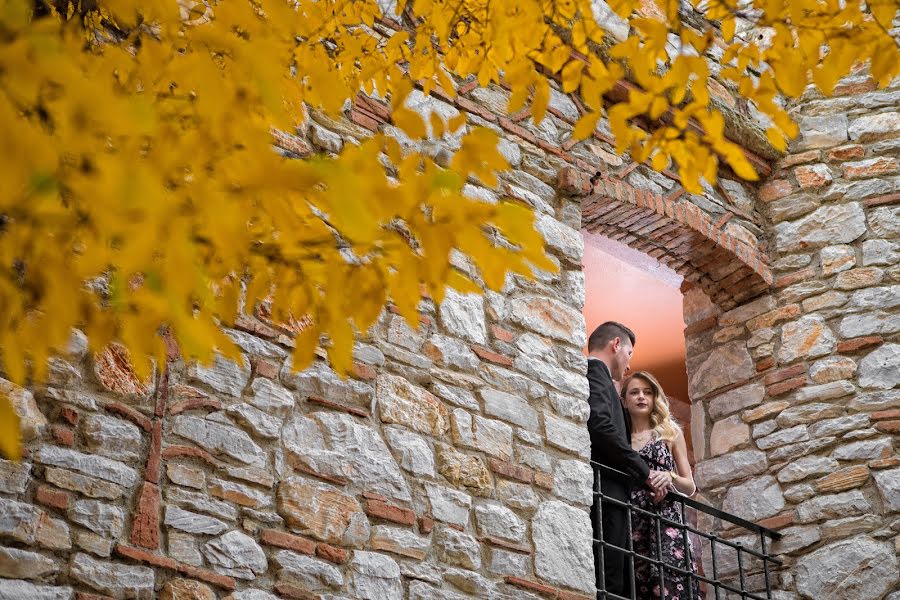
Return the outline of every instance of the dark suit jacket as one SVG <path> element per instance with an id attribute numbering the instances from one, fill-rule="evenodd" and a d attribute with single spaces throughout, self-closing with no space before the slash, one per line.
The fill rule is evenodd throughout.
<path id="1" fill-rule="evenodd" d="M 623 471 L 633 478 L 632 485 L 639 486 L 645 482 L 649 475 L 650 470 L 647 464 L 631 446 L 630 419 L 616 390 L 607 366 L 599 360 L 591 359 L 588 363 L 588 370 L 590 415 L 588 421 L 591 443 L 591 457 L 593 461 Z M 622 480 L 613 475 L 601 472 L 601 481 Z"/>

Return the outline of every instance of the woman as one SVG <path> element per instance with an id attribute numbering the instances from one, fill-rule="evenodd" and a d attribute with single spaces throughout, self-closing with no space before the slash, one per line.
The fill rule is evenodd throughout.
<path id="1" fill-rule="evenodd" d="M 625 379 L 622 388 L 623 403 L 631 418 L 632 446 L 653 469 L 671 473 L 673 489 L 687 496 L 693 495 L 696 490 L 688 457 L 685 439 L 680 428 L 671 417 L 667 399 L 660 385 L 653 376 L 645 372 L 637 372 Z M 660 550 L 657 538 L 657 531 L 661 532 L 661 558 L 665 564 L 696 573 L 696 562 L 691 544 L 681 529 L 660 520 L 658 529 L 656 520 L 648 515 L 632 512 L 632 531 L 633 549 L 638 554 L 655 558 Z M 658 566 L 635 558 L 635 571 L 636 599 L 641 600 L 650 599 L 683 600 L 700 598 L 698 581 L 668 568 L 663 569 L 665 590 L 661 590 Z M 651 489 L 635 488 L 631 494 L 631 501 L 634 506 L 676 522 L 683 523 L 681 505 L 674 500 L 659 496 L 655 497 Z"/>

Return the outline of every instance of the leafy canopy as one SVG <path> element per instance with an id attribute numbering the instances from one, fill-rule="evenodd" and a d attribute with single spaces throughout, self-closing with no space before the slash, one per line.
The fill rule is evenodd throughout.
<path id="1" fill-rule="evenodd" d="M 474 292 L 502 287 L 506 273 L 553 269 L 528 207 L 509 199 L 492 204 L 466 198 L 461 191 L 468 180 L 492 186 L 506 165 L 492 131 L 433 116 L 427 122 L 404 103 L 415 85 L 454 94 L 456 82 L 473 76 L 481 86 L 502 81 L 511 86 L 510 113 L 527 106 L 535 122 L 542 120 L 550 101 L 550 79 L 558 79 L 564 92 L 577 94 L 585 110 L 572 133 L 577 140 L 591 136 L 601 117 L 609 120 L 619 150 L 660 170 L 675 165 L 686 189 L 699 192 L 701 178 L 714 181 L 720 161 L 748 180 L 757 177 L 740 148 L 724 138 L 724 120 L 709 99 L 710 56 L 720 59 L 719 81 L 739 92 L 770 120 L 769 139 L 780 149 L 796 130 L 779 99 L 799 96 L 810 81 L 826 94 L 858 63 L 867 63 L 881 86 L 900 73 L 897 45 L 888 32 L 898 8 L 895 0 L 689 0 L 613 0 L 600 23 L 589 0 L 401 0 L 389 6 L 372 0 L 229 0 L 212 1 L 136 0 L 0 0 L 0 358 L 5 376 L 17 384 L 44 382 L 49 357 L 63 352 L 73 326 L 85 330 L 93 352 L 117 341 L 129 350 L 139 377 L 166 357 L 160 330 L 169 330 L 186 357 L 208 361 L 216 350 L 236 359 L 238 352 L 219 327 L 264 304 L 276 323 L 306 322 L 294 341 L 293 366 L 308 366 L 321 339 L 337 372 L 349 371 L 354 333 L 370 328 L 388 300 L 413 324 L 423 292 L 439 303 L 447 286 Z M 335 155 L 290 161 L 271 151 L 271 127 L 290 131 L 313 110 L 336 119 L 360 90 L 390 100 L 393 122 L 410 137 L 451 137 L 459 147 L 447 166 L 378 134 Z M 0 447 L 11 457 L 19 453 L 17 419 L 7 400 L 0 400 Z M 638 84 L 626 101 L 609 106 L 603 98 L 623 76 Z M 471 258 L 481 275 L 475 281 L 450 265 L 454 248 Z M 631 33 L 623 40 L 611 35 L 624 21 Z"/>

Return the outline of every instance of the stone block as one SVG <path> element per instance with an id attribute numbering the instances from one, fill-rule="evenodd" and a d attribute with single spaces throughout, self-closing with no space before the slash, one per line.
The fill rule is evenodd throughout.
<path id="1" fill-rule="evenodd" d="M 591 527 L 588 513 L 557 501 L 548 501 L 541 504 L 532 522 L 532 535 L 535 551 L 535 574 L 548 583 L 593 593 L 595 586 L 593 571 L 593 556 L 591 544 Z"/>
<path id="2" fill-rule="evenodd" d="M 897 580 L 898 564 L 896 554 L 890 543 L 877 541 L 867 536 L 858 536 L 827 545 L 798 559 L 795 570 L 796 590 L 807 597 L 822 600 L 844 600 L 851 598 L 858 600 L 879 600 Z"/>

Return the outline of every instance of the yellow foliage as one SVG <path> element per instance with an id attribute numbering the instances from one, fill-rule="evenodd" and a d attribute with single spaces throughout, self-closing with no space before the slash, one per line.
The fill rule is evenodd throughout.
<path id="1" fill-rule="evenodd" d="M 48 357 L 61 353 L 73 326 L 85 330 L 93 352 L 119 341 L 129 350 L 141 375 L 166 354 L 160 331 L 169 330 L 187 357 L 210 361 L 216 351 L 237 357 L 237 350 L 219 327 L 264 304 L 278 322 L 306 321 L 294 341 L 294 368 L 308 366 L 323 338 L 331 362 L 342 374 L 351 367 L 353 337 L 371 327 L 387 301 L 413 323 L 423 292 L 439 302 L 447 286 L 466 291 L 501 288 L 507 273 L 554 269 L 527 208 L 515 202 L 483 203 L 461 195 L 469 177 L 493 187 L 506 165 L 492 131 L 466 125 L 464 114 L 447 123 L 435 113 L 424 119 L 404 103 L 416 85 L 453 96 L 457 82 L 472 78 L 485 85 L 505 82 L 511 86 L 510 111 L 529 105 L 533 120 L 540 121 L 552 100 L 549 76 L 560 79 L 564 92 L 578 93 L 587 111 L 576 124 L 575 139 L 591 137 L 601 117 L 608 118 L 619 150 L 659 168 L 677 168 L 686 189 L 699 192 L 702 178 L 711 182 L 722 159 L 747 180 L 756 177 L 742 150 L 725 139 L 721 118 L 709 104 L 707 53 L 713 45 L 711 29 L 697 32 L 681 21 L 676 0 L 658 0 L 660 21 L 635 0 L 612 0 L 609 6 L 632 26 L 633 35 L 601 55 L 594 44 L 604 40 L 607 23 L 596 21 L 590 1 L 417 0 L 398 3 L 394 14 L 384 14 L 377 0 L 231 0 L 203 3 L 192 0 L 122 0 L 75 4 L 62 0 L 0 0 L 0 258 L 1 348 L 2 374 L 19 385 L 44 379 Z M 766 135 L 780 148 L 797 130 L 777 96 L 798 96 L 810 82 L 826 93 L 857 64 L 867 62 L 880 86 L 900 74 L 897 45 L 887 32 L 897 14 L 897 0 L 838 2 L 815 0 L 689 0 L 695 10 L 719 24 L 727 41 L 719 80 L 734 87 L 773 122 Z M 290 161 L 271 152 L 271 127 L 288 132 L 310 116 L 336 119 L 361 90 L 389 100 L 394 124 L 411 137 L 460 135 L 460 147 L 446 168 L 382 135 L 345 148 L 339 156 Z M 9 456 L 17 453 L 8 403 L 0 400 L 0 445 Z M 626 73 L 639 87 L 607 112 L 603 98 Z M 480 270 L 476 282 L 449 265 L 453 248 L 467 253 Z M 649 132 L 639 125 L 649 117 L 668 125 Z M 772 31 L 764 45 L 753 32 Z"/>

